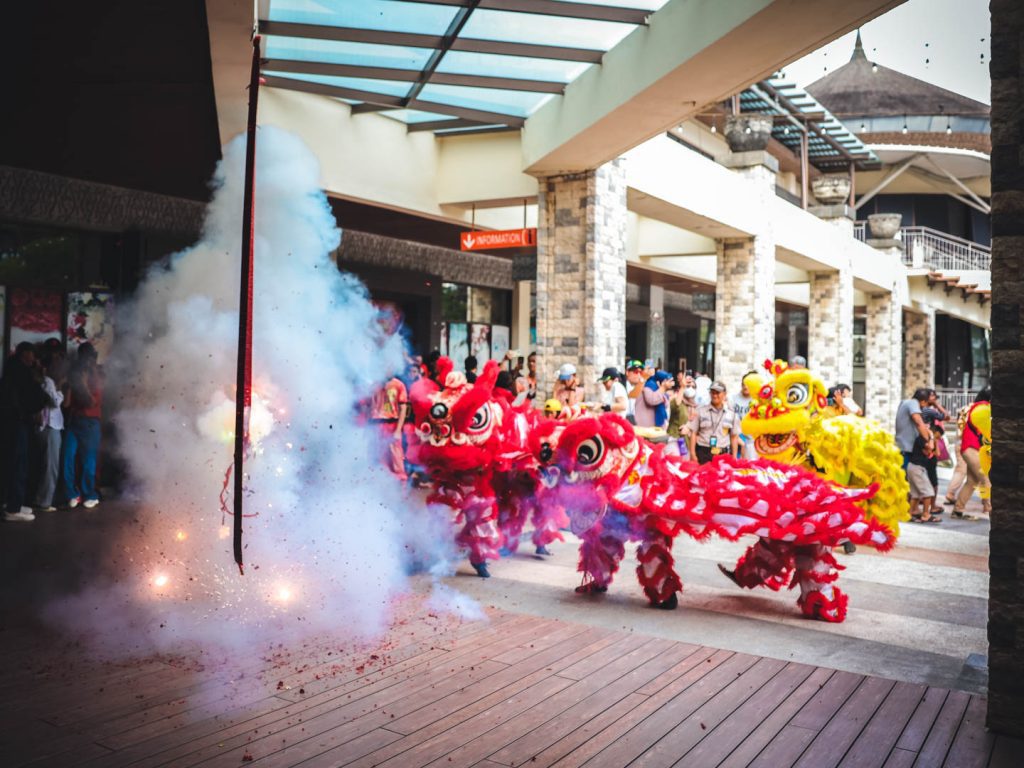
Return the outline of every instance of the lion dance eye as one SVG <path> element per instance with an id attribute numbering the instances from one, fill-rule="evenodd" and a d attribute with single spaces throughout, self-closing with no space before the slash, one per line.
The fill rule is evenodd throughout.
<path id="1" fill-rule="evenodd" d="M 597 464 L 602 460 L 604 452 L 603 442 L 600 438 L 595 436 L 586 440 L 579 444 L 576 451 L 576 458 L 579 464 L 585 466 L 592 466 Z"/>
<path id="2" fill-rule="evenodd" d="M 443 420 L 448 416 L 448 407 L 443 403 L 435 403 L 430 409 L 429 413 L 431 418 L 438 421 Z"/>
<path id="3" fill-rule="evenodd" d="M 809 396 L 809 389 L 807 385 L 802 383 L 796 383 L 789 386 L 786 393 L 786 401 L 788 405 L 795 407 L 803 406 L 808 402 Z"/>
<path id="4" fill-rule="evenodd" d="M 468 427 L 468 432 L 478 433 L 486 430 L 490 423 L 491 416 L 489 406 L 485 404 L 478 409 L 474 415 L 471 422 Z"/>
<path id="5" fill-rule="evenodd" d="M 545 463 L 550 462 L 554 455 L 554 451 L 550 443 L 544 442 L 541 447 L 539 457 L 541 461 Z"/>
<path id="6" fill-rule="evenodd" d="M 759 393 L 759 399 L 766 401 L 770 400 L 774 395 L 774 391 L 770 385 L 764 385 L 761 389 Z"/>

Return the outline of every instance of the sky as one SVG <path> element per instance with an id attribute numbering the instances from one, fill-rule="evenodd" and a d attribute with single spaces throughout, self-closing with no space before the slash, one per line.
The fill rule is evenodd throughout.
<path id="1" fill-rule="evenodd" d="M 990 104 L 989 56 L 990 38 L 988 0 L 909 0 L 903 4 L 864 25 L 861 34 L 867 57 L 881 65 L 929 82 L 985 103 Z M 851 32 L 784 68 L 785 77 L 803 88 L 848 62 L 853 50 L 856 32 Z"/>

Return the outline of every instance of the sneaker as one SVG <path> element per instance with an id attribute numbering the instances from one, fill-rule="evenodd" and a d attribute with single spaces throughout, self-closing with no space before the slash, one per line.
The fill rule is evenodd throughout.
<path id="1" fill-rule="evenodd" d="M 96 507 L 99 503 L 99 499 L 89 499 L 82 502 L 83 507 L 90 509 Z"/>
<path id="2" fill-rule="evenodd" d="M 36 511 L 43 512 L 57 512 L 57 507 L 50 505 L 45 506 L 40 506 L 36 508 Z"/>
<path id="3" fill-rule="evenodd" d="M 12 522 L 26 522 L 33 521 L 35 518 L 31 511 L 25 512 L 25 508 L 23 506 L 22 511 L 15 513 L 7 512 L 4 516 L 5 521 Z"/>
<path id="4" fill-rule="evenodd" d="M 75 496 L 77 497 L 72 498 L 68 500 L 68 508 L 72 509 L 76 508 L 82 501 L 81 497 Z"/>

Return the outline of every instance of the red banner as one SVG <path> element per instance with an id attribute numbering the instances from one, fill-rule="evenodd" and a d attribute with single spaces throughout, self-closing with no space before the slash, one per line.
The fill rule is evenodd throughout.
<path id="1" fill-rule="evenodd" d="M 495 231 L 472 231 L 460 233 L 460 247 L 462 251 L 487 250 L 509 248 L 532 247 L 536 245 L 536 227 L 519 229 Z"/>

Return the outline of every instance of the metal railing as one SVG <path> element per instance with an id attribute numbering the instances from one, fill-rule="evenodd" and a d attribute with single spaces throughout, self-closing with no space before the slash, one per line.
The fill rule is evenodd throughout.
<path id="1" fill-rule="evenodd" d="M 944 273 L 953 273 L 965 271 L 990 270 L 991 262 L 991 252 L 989 248 L 959 237 L 925 227 L 903 227 L 901 231 L 903 243 L 903 260 L 905 265 L 912 268 L 923 268 Z"/>
<path id="2" fill-rule="evenodd" d="M 957 415 L 962 407 L 972 405 L 979 390 L 957 389 L 940 389 L 936 389 L 940 403 L 950 413 L 954 423 L 953 427 L 955 430 L 955 420 Z"/>
<path id="3" fill-rule="evenodd" d="M 946 273 L 953 273 L 978 270 L 985 271 L 990 270 L 991 260 L 990 248 L 959 237 L 926 227 L 914 226 L 900 228 L 903 252 L 903 262 L 907 267 Z M 866 240 L 868 233 L 865 221 L 857 221 L 854 225 L 854 237 L 861 242 Z"/>

